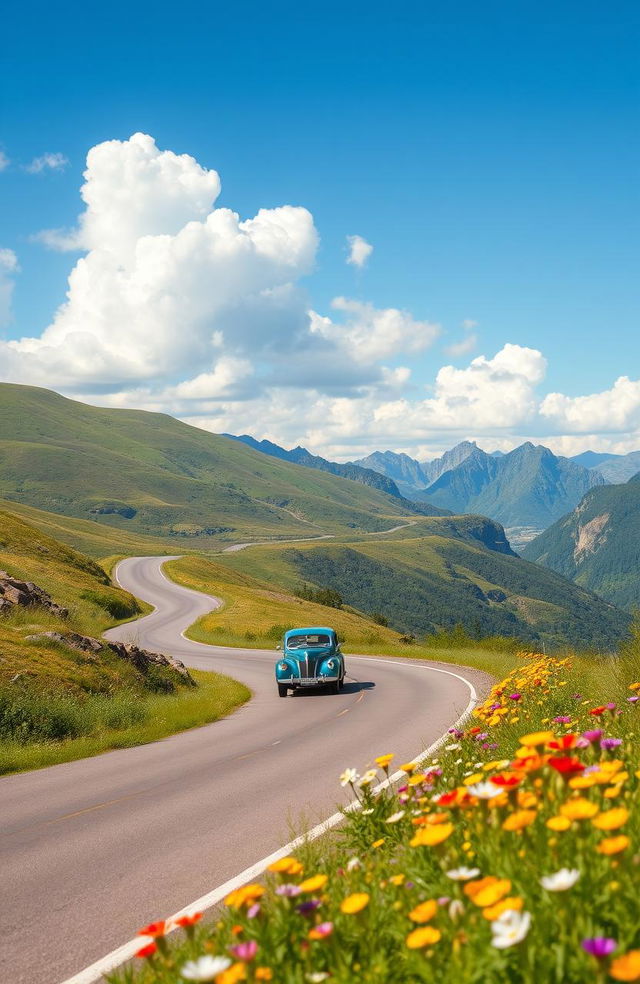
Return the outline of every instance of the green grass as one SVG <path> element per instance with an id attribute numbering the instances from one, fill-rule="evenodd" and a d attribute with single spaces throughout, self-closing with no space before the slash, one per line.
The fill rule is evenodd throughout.
<path id="1" fill-rule="evenodd" d="M 0 774 L 35 769 L 92 756 L 111 750 L 149 743 L 179 732 L 213 722 L 235 710 L 249 699 L 250 691 L 243 685 L 225 676 L 209 672 L 191 671 L 199 686 L 170 695 L 150 695 L 143 697 L 132 691 L 122 691 L 115 696 L 89 695 L 81 702 L 68 696 L 57 697 L 52 701 L 42 697 L 25 697 L 22 702 L 14 702 L 12 716 L 17 721 L 16 715 L 22 712 L 30 740 L 17 741 L 3 738 L 3 706 L 0 696 Z M 49 740 L 33 740 L 44 733 L 49 735 Z M 74 736 L 61 739 L 64 734 Z"/>
<path id="2" fill-rule="evenodd" d="M 323 532 L 380 531 L 414 515 L 399 499 L 362 484 L 265 456 L 237 442 L 188 425 L 164 414 L 91 407 L 62 397 L 48 390 L 0 383 L 0 414 L 6 423 L 0 447 L 0 496 L 15 502 L 78 519 L 90 519 L 105 527 L 158 538 L 175 543 L 178 550 L 209 548 L 217 542 L 245 538 L 309 536 Z"/>

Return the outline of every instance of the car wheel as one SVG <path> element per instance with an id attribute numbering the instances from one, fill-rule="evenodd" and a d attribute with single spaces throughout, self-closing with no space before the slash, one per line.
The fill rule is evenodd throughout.
<path id="1" fill-rule="evenodd" d="M 288 691 L 288 689 L 286 685 L 284 685 L 278 684 L 278 693 L 279 697 L 287 697 Z"/>
<path id="2" fill-rule="evenodd" d="M 331 683 L 330 686 L 330 693 L 334 694 L 338 694 L 340 691 L 340 681 L 338 680 L 336 681 Z"/>

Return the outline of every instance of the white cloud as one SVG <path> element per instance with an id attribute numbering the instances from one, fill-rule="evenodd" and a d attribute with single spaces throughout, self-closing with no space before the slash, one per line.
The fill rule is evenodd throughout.
<path id="1" fill-rule="evenodd" d="M 640 429 L 640 380 L 632 380 L 625 375 L 617 379 L 611 389 L 585 396 L 571 397 L 556 392 L 548 394 L 541 403 L 540 412 L 543 417 L 552 422 L 558 430 L 576 434 L 621 432 Z"/>
<path id="2" fill-rule="evenodd" d="M 33 159 L 25 168 L 28 173 L 35 174 L 40 174 L 47 170 L 58 171 L 62 171 L 69 163 L 68 159 L 61 153 L 55 153 L 47 152 L 42 155 Z"/>
<path id="3" fill-rule="evenodd" d="M 13 250 L 6 248 L 0 248 L 0 327 L 4 327 L 10 323 L 12 319 L 11 307 L 14 284 L 14 277 L 20 270 L 16 254 Z"/>
<path id="4" fill-rule="evenodd" d="M 255 357 L 270 344 L 274 319 L 277 315 L 291 337 L 307 326 L 306 303 L 290 285 L 313 266 L 318 241 L 311 214 L 304 208 L 288 206 L 261 211 L 244 222 L 232 210 L 211 208 L 221 186 L 217 173 L 201 167 L 192 157 L 159 150 L 151 137 L 138 133 L 127 141 L 109 141 L 89 151 L 82 194 L 86 206 L 75 231 L 66 238 L 87 252 L 71 271 L 66 300 L 41 336 L 6 342 L 0 349 L 7 378 L 68 387 L 101 384 L 117 388 L 130 382 L 159 381 L 162 389 L 170 377 L 190 378 L 203 366 L 214 366 L 214 356 L 250 353 Z M 226 351 L 219 353 L 222 338 Z"/>
<path id="5" fill-rule="evenodd" d="M 470 353 L 477 347 L 478 341 L 478 336 L 475 334 L 470 334 L 465 338 L 446 347 L 444 351 L 448 355 L 453 358 L 457 358 Z"/>
<path id="6" fill-rule="evenodd" d="M 472 331 L 473 329 L 478 327 L 478 322 L 472 319 L 464 319 L 461 324 L 461 327 L 466 331 Z"/>
<path id="7" fill-rule="evenodd" d="M 370 364 L 404 353 L 419 353 L 429 347 L 441 332 L 440 326 L 429 322 L 415 320 L 410 313 L 393 308 L 377 309 L 371 304 L 337 296 L 332 302 L 332 308 L 346 316 L 342 322 L 336 322 L 315 312 L 310 312 L 311 322 L 310 328 L 311 332 L 331 342 L 357 362 L 363 364 Z"/>
<path id="8" fill-rule="evenodd" d="M 0 149 L 0 172 L 4 171 L 10 165 L 10 161 L 6 154 Z"/>
<path id="9" fill-rule="evenodd" d="M 357 234 L 352 236 L 347 236 L 347 240 L 349 247 L 349 254 L 346 262 L 361 269 L 365 266 L 367 261 L 375 248 L 362 237 Z"/>

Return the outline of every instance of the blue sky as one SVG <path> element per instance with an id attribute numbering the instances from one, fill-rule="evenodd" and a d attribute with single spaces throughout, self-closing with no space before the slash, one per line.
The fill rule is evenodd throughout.
<path id="1" fill-rule="evenodd" d="M 13 288 L 12 315 L 5 318 L 4 339 L 40 336 L 66 295 L 68 275 L 81 253 L 51 251 L 30 238 L 40 230 L 73 226 L 84 206 L 79 196 L 87 150 L 106 140 L 124 141 L 137 131 L 152 135 L 161 151 L 188 154 L 220 175 L 223 188 L 215 206 L 231 208 L 245 218 L 282 205 L 305 206 L 312 214 L 319 241 L 314 260 L 292 278 L 318 314 L 333 318 L 331 299 L 344 296 L 379 310 L 398 309 L 443 328 L 437 339 L 422 347 L 404 344 L 379 356 L 386 367 L 410 366 L 411 380 L 396 398 L 417 402 L 435 391 L 437 372 L 448 363 L 462 370 L 480 354 L 490 361 L 506 344 L 540 351 L 547 363 L 533 402 L 555 392 L 570 400 L 610 391 L 621 375 L 637 379 L 640 351 L 638 322 L 639 5 L 632 3 L 478 3 L 434 4 L 325 3 L 311 12 L 298 4 L 115 4 L 102 10 L 74 4 L 9 9 L 4 16 L 0 146 L 11 163 L 0 174 L 0 247 L 14 251 L 21 272 L 9 271 Z M 347 386 L 337 397 L 352 400 L 356 420 L 368 400 L 362 432 L 327 432 L 310 418 L 302 429 L 287 425 L 282 400 L 270 415 L 274 427 L 257 436 L 315 440 L 316 448 L 348 457 L 350 447 L 396 446 L 423 452 L 468 435 L 503 447 L 529 435 L 577 451 L 598 436 L 602 447 L 633 446 L 640 423 L 635 390 L 587 405 L 565 404 L 544 417 L 517 413 L 504 424 L 471 403 L 464 421 L 427 406 L 430 425 L 375 431 L 376 407 L 393 401 L 375 390 L 375 373 L 370 371 L 366 390 Z M 92 399 L 108 391 L 113 402 L 166 408 L 205 426 L 262 424 L 268 403 L 253 404 L 246 386 L 224 392 L 238 412 L 214 414 L 209 405 L 184 404 L 165 388 L 178 378 L 127 381 L 64 376 L 55 362 L 50 385 Z M 346 235 L 362 235 L 375 249 L 363 269 L 346 264 Z M 29 174 L 23 167 L 47 152 L 65 156 L 68 166 Z M 261 355 L 254 359 L 254 380 L 273 380 L 278 360 Z M 28 366 L 4 372 L 0 353 L 0 376 L 41 383 L 41 371 L 30 380 Z M 332 386 L 319 382 L 315 411 L 321 423 Z M 453 357 L 444 349 L 467 338 L 468 351 Z M 246 361 L 247 352 L 235 347 L 228 356 Z M 466 331 L 459 326 L 466 318 L 479 324 Z"/>

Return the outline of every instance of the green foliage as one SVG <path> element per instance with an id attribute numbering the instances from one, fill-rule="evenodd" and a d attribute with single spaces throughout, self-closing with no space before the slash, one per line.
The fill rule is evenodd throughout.
<path id="1" fill-rule="evenodd" d="M 332 588 L 328 587 L 313 588 L 309 584 L 304 583 L 294 590 L 294 595 L 304 600 L 336 609 L 341 609 L 343 606 L 343 600 L 339 592 Z"/>
<path id="2" fill-rule="evenodd" d="M 136 599 L 131 595 L 122 591 L 118 593 L 105 591 L 91 590 L 87 590 L 81 593 L 80 597 L 91 602 L 106 611 L 114 620 L 121 620 L 132 617 L 140 612 L 140 607 Z"/>
<path id="3" fill-rule="evenodd" d="M 386 616 L 379 612 L 374 612 L 369 616 L 374 623 L 383 627 L 388 627 L 389 622 Z"/>

